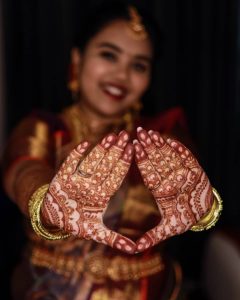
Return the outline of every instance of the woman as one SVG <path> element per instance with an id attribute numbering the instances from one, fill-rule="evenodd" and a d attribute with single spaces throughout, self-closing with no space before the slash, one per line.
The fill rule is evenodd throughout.
<path id="1" fill-rule="evenodd" d="M 5 189 L 26 217 L 29 242 L 24 260 L 16 271 L 13 291 L 14 299 L 177 299 L 179 294 L 180 274 L 179 268 L 161 253 L 158 244 L 169 237 L 185 232 L 200 221 L 205 226 L 205 216 L 212 212 L 215 201 L 209 180 L 189 150 L 168 136 L 182 138 L 175 133 L 184 130 L 184 119 L 180 109 L 173 110 L 149 121 L 136 119 L 140 100 L 149 87 L 154 63 L 158 53 L 158 32 L 152 20 L 134 7 L 114 1 L 106 3 L 88 17 L 88 24 L 78 40 L 78 47 L 72 50 L 71 75 L 70 87 L 77 103 L 64 110 L 59 116 L 43 113 L 35 113 L 23 120 L 12 134 L 5 154 L 4 179 Z M 26 276 L 20 280 L 23 271 Z M 132 162 L 134 157 L 138 167 Z"/>

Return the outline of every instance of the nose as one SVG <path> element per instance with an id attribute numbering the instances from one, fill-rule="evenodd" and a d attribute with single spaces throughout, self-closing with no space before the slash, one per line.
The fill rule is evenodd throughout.
<path id="1" fill-rule="evenodd" d="M 122 63 L 124 62 L 117 64 L 116 71 L 115 69 L 116 74 L 115 74 L 117 79 L 124 82 L 129 80 L 130 72 L 129 67 L 127 63 Z"/>

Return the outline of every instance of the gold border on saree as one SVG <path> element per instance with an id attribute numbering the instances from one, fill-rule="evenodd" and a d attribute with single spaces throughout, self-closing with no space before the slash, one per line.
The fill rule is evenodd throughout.
<path id="1" fill-rule="evenodd" d="M 66 277 L 75 276 L 88 276 L 93 282 L 103 282 L 107 280 L 111 280 L 116 282 L 121 281 L 136 280 L 159 273 L 165 268 L 161 257 L 159 253 L 157 253 L 145 258 L 141 257 L 123 257 L 118 255 L 111 258 L 96 252 L 86 256 L 85 259 L 68 255 L 56 255 L 50 251 L 38 247 L 34 247 L 31 256 L 31 263 L 37 267 L 44 267 Z"/>

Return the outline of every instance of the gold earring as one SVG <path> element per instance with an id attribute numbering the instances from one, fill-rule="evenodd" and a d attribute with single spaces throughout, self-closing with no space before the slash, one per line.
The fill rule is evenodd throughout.
<path id="1" fill-rule="evenodd" d="M 69 69 L 69 73 L 68 78 L 67 87 L 70 91 L 74 100 L 78 99 L 78 97 L 80 89 L 80 85 L 79 83 L 77 74 L 75 66 L 72 64 L 70 64 Z"/>

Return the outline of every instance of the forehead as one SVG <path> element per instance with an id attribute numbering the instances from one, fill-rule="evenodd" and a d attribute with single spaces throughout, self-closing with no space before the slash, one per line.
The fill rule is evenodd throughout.
<path id="1" fill-rule="evenodd" d="M 91 39 L 89 43 L 87 48 L 92 46 L 95 47 L 100 44 L 105 42 L 113 44 L 119 47 L 122 51 L 127 53 L 131 55 L 145 55 L 151 57 L 153 51 L 151 42 L 149 38 L 147 37 L 141 40 L 139 40 L 133 37 L 133 33 L 129 32 L 128 21 L 122 20 L 115 20 L 104 27 Z"/>

